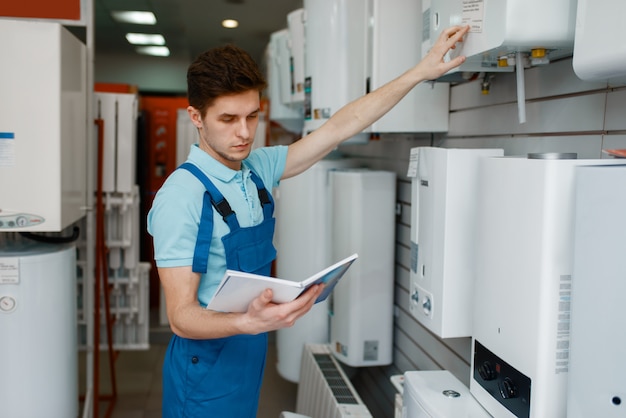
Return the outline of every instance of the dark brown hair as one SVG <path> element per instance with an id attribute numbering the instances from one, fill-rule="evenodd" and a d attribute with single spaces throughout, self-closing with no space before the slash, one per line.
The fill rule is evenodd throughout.
<path id="1" fill-rule="evenodd" d="M 235 94 L 257 89 L 260 93 L 266 88 L 267 83 L 257 64 L 246 51 L 234 45 L 227 45 L 208 50 L 197 57 L 195 61 L 189 66 L 187 74 L 188 96 L 189 104 L 199 110 L 204 117 L 206 110 L 220 96 Z"/>

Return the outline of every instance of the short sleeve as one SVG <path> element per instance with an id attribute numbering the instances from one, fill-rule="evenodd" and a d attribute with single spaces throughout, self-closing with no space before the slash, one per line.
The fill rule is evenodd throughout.
<path id="1" fill-rule="evenodd" d="M 192 265 L 202 207 L 202 197 L 204 193 L 202 189 L 197 190 L 193 188 L 200 183 L 193 180 L 187 180 L 187 186 L 175 181 L 167 181 L 156 195 L 152 207 L 149 212 L 147 222 L 147 230 L 153 238 L 154 246 L 154 259 L 158 267 L 176 267 Z M 191 175 L 178 169 L 176 174 L 181 177 L 186 177 Z"/>

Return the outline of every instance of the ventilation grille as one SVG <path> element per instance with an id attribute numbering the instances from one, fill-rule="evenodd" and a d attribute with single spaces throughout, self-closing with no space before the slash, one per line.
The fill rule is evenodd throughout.
<path id="1" fill-rule="evenodd" d="M 334 357 L 328 344 L 305 344 L 302 355 L 300 377 L 296 405 L 296 413 L 315 418 L 372 418 L 372 416 L 345 374 L 340 364 Z"/>
<path id="2" fill-rule="evenodd" d="M 338 404 L 358 404 L 359 402 L 355 399 L 346 383 L 329 354 L 314 354 L 314 358 L 319 367 Z"/>

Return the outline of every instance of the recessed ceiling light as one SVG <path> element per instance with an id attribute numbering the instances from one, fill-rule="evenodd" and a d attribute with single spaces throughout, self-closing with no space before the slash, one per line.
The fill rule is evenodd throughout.
<path id="1" fill-rule="evenodd" d="M 159 34 L 154 34 L 132 33 L 127 33 L 126 38 L 129 43 L 136 45 L 165 45 L 165 40 L 163 36 Z"/>
<path id="2" fill-rule="evenodd" d="M 231 19 L 226 19 L 222 21 L 222 26 L 225 28 L 234 28 L 238 27 L 239 23 L 237 20 Z"/>
<path id="3" fill-rule="evenodd" d="M 111 14 L 114 19 L 119 22 L 136 24 L 147 25 L 152 25 L 156 24 L 156 19 L 155 15 L 151 12 L 143 11 L 112 11 Z"/>
<path id="4" fill-rule="evenodd" d="M 140 54 L 156 56 L 161 56 L 165 57 L 170 55 L 170 53 L 169 49 L 165 46 L 145 46 L 143 47 L 137 47 L 136 50 Z"/>

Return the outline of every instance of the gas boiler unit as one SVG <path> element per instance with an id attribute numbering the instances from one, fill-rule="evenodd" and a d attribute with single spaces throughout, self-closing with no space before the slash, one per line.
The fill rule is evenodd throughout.
<path id="1" fill-rule="evenodd" d="M 570 318 L 572 297 L 571 289 L 574 261 L 575 167 L 620 164 L 617 159 L 580 160 L 573 154 L 531 154 L 527 157 L 494 157 L 481 160 L 479 171 L 481 186 L 478 196 L 479 205 L 476 274 L 470 391 L 488 412 L 498 417 L 539 418 L 564 418 L 566 414 L 567 385 L 569 366 Z"/>

